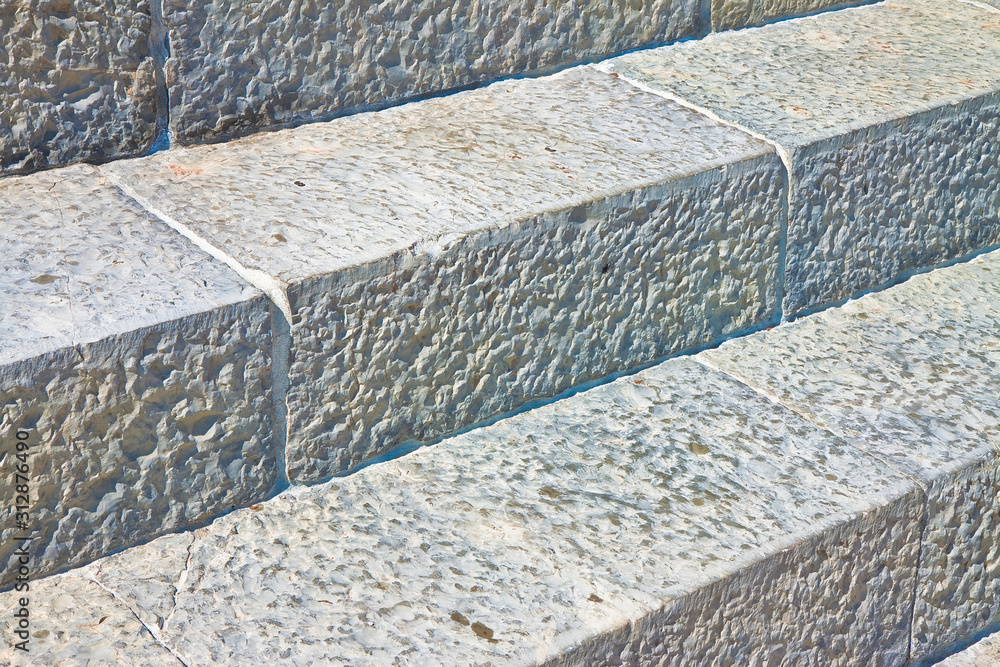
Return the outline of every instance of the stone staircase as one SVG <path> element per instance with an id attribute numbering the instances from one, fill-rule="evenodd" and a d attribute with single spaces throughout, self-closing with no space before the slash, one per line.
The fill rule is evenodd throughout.
<path id="1" fill-rule="evenodd" d="M 1000 10 L 967 0 L 894 0 L 727 32 L 842 4 L 797 2 L 511 3 L 416 6 L 164 2 L 101 13 L 79 4 L 34 13 L 0 13 L 7 34 L 68 30 L 53 72 L 74 71 L 120 28 L 139 54 L 79 101 L 49 80 L 45 107 L 27 75 L 0 131 L 0 243 L 6 249 L 0 281 L 0 466 L 4 475 L 0 586 L 2 664 L 399 664 L 928 665 L 1000 624 L 1000 253 L 1000 132 Z M 536 75 L 374 111 L 389 105 L 514 74 Z M 16 650 L 19 608 L 30 608 L 30 653 Z M 546 74 L 554 69 L 689 37 L 699 38 Z M 37 123 L 58 128 L 37 146 Z"/>

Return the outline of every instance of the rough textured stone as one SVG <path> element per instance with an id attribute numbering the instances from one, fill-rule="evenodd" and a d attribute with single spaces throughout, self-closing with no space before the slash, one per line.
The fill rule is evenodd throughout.
<path id="1" fill-rule="evenodd" d="M 29 592 L 10 591 L 0 594 L 0 609 L 2 613 L 0 624 L 0 663 L 9 667 L 45 666 L 116 667 L 123 665 L 149 667 L 182 667 L 182 663 L 157 641 L 127 607 L 93 581 L 75 575 L 60 575 L 32 583 Z M 14 634 L 13 615 L 23 597 L 29 598 L 30 636 L 27 653 L 12 648 L 12 644 L 23 640 Z"/>
<path id="2" fill-rule="evenodd" d="M 995 252 L 972 262 L 915 277 L 905 284 L 769 332 L 730 343 L 700 356 L 713 366 L 732 373 L 817 423 L 840 433 L 860 436 L 868 450 L 922 481 L 928 494 L 927 524 L 924 530 L 913 629 L 913 659 L 931 658 L 939 651 L 1000 619 L 1000 398 L 996 382 L 1000 367 L 1000 255 Z"/>
<path id="3" fill-rule="evenodd" d="M 790 164 L 790 193 L 784 310 L 790 317 L 902 278 L 906 271 L 926 267 L 1000 243 L 1000 166 L 992 157 L 1000 151 L 1000 15 L 973 4 L 927 0 L 894 0 L 876 5 L 821 15 L 622 57 L 603 66 L 648 87 L 682 99 L 773 140 L 784 149 Z"/>
<path id="4" fill-rule="evenodd" d="M 217 146 L 193 148 L 107 166 L 141 199 L 243 265 L 286 289 L 292 314 L 288 470 L 293 481 L 327 478 L 409 439 L 428 440 L 509 410 L 530 399 L 551 396 L 582 382 L 634 367 L 770 320 L 776 308 L 778 252 L 785 194 L 784 167 L 766 144 L 585 67 L 551 78 L 498 84 L 487 89 Z"/>
<path id="5" fill-rule="evenodd" d="M 26 171 L 83 160 L 99 160 L 136 154 L 150 147 L 156 134 L 157 95 L 154 59 L 150 55 L 150 9 L 148 0 L 10 0 L 0 4 L 0 173 Z"/>
<path id="6" fill-rule="evenodd" d="M 233 507 L 262 498 L 274 488 L 280 468 L 275 456 L 270 389 L 271 310 L 266 298 L 222 264 L 201 253 L 122 194 L 92 167 L 82 166 L 9 179 L 0 182 L 0 241 L 5 259 L 0 274 L 0 470 L 13 482 L 17 429 L 28 429 L 30 446 L 30 524 L 34 532 L 32 572 L 37 575 L 87 561 L 158 534 L 202 522 Z M 5 519 L 0 527 L 0 563 L 6 565 L 14 550 L 16 486 L 5 481 L 0 487 Z M 0 587 L 11 585 L 13 569 L 0 569 Z"/>
<path id="7" fill-rule="evenodd" d="M 856 5 L 867 4 L 873 0 L 712 0 L 711 13 L 712 28 L 716 31 L 727 30 L 756 26 L 772 21 L 803 16 L 817 12 L 838 9 Z"/>
<path id="8" fill-rule="evenodd" d="M 678 360 L 317 487 L 295 489 L 259 506 L 235 512 L 194 533 L 164 538 L 90 565 L 94 576 L 123 600 L 187 664 L 438 664 L 903 665 L 923 498 L 915 482 L 732 380 L 688 360 Z"/>
<path id="9" fill-rule="evenodd" d="M 938 663 L 936 667 L 994 667 L 1000 664 L 1000 632 L 988 636 L 961 651 L 950 656 Z"/>
<path id="10" fill-rule="evenodd" d="M 298 121 L 320 119 L 516 74 L 541 71 L 696 35 L 702 31 L 699 0 L 571 0 L 462 2 L 457 0 L 411 0 L 320 2 L 309 0 L 259 0 L 252 2 L 163 0 L 163 12 L 169 31 L 171 56 L 166 63 L 173 133 L 182 144 L 216 139 Z"/>

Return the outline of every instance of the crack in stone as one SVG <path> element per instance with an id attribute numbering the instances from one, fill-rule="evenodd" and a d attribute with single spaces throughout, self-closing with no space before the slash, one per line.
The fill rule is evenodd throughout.
<path id="1" fill-rule="evenodd" d="M 100 581 L 94 573 L 84 570 L 83 576 L 97 585 L 109 594 L 116 601 L 127 609 L 130 613 L 152 637 L 156 643 L 162 647 L 184 667 L 189 667 L 189 663 L 161 638 L 157 632 L 143 621 L 127 602 Z M 124 661 L 124 656 L 118 656 Z M 101 568 L 97 568 L 99 574 Z"/>
<path id="2" fill-rule="evenodd" d="M 181 588 L 186 582 L 191 562 L 192 552 L 192 548 L 195 542 L 195 538 L 192 533 L 191 540 L 186 548 L 186 554 L 184 566 L 172 586 L 173 590 L 171 597 L 171 610 L 163 620 L 161 627 L 162 630 L 166 631 L 168 625 L 177 609 L 177 598 Z"/>

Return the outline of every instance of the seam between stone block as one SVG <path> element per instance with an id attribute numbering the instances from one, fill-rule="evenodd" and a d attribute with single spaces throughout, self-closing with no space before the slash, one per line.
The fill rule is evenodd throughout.
<path id="1" fill-rule="evenodd" d="M 700 115 L 707 117 L 715 122 L 745 133 L 767 144 L 773 148 L 784 165 L 786 173 L 786 197 L 783 203 L 784 213 L 780 221 L 779 238 L 779 259 L 778 274 L 776 278 L 776 301 L 774 318 L 776 322 L 785 322 L 782 304 L 785 292 L 784 286 L 789 213 L 791 209 L 793 188 L 792 183 L 793 174 L 791 156 L 783 146 L 760 133 L 740 124 L 724 119 L 708 109 L 692 103 L 685 99 L 669 92 L 655 89 L 619 73 L 610 71 L 612 59 L 589 66 L 594 69 L 608 75 L 614 76 L 640 90 L 673 102 Z"/>
<path id="2" fill-rule="evenodd" d="M 280 468 L 275 493 L 288 487 L 286 455 L 288 426 L 287 393 L 289 385 L 290 324 L 292 320 L 292 312 L 286 284 L 260 270 L 247 267 L 157 207 L 131 187 L 124 179 L 111 171 L 98 167 L 99 171 L 110 180 L 128 197 L 134 201 L 146 211 L 189 240 L 196 246 L 213 257 L 225 263 L 247 282 L 261 290 L 272 302 L 271 326 L 272 348 L 271 368 L 272 372 L 272 399 L 276 408 L 275 414 L 274 437 L 275 456 Z"/>
<path id="3" fill-rule="evenodd" d="M 788 409 L 808 422 L 850 443 L 851 435 L 839 432 L 828 426 L 816 423 L 809 415 L 800 411 L 794 403 L 787 403 L 783 401 L 776 395 L 759 386 L 740 375 L 714 365 L 707 359 L 699 355 L 691 358 L 710 370 L 724 374 L 776 405 Z M 912 474 L 900 468 L 891 460 L 871 452 L 864 451 L 863 454 L 878 461 L 913 482 L 926 493 L 929 485 Z"/>
<path id="4" fill-rule="evenodd" d="M 151 26 L 149 40 L 150 53 L 153 59 L 157 102 L 156 134 L 153 143 L 148 152 L 153 153 L 169 149 L 171 145 L 172 133 L 170 127 L 170 104 L 169 89 L 166 83 L 166 62 L 170 56 L 169 36 L 163 16 L 162 5 L 162 0 L 150 0 L 150 6 Z"/>
<path id="5" fill-rule="evenodd" d="M 110 595 L 117 602 L 130 612 L 132 615 L 149 633 L 155 642 L 163 648 L 181 664 L 185 667 L 189 667 L 189 663 L 166 643 L 153 629 L 142 620 L 130 606 L 113 591 L 106 586 L 95 576 L 90 572 L 85 570 L 82 574 L 85 579 L 94 583 Z"/>
<path id="6" fill-rule="evenodd" d="M 920 584 L 920 567 L 923 554 L 922 546 L 929 510 L 929 485 L 913 475 L 899 468 L 891 461 L 875 453 L 862 450 L 862 454 L 876 460 L 915 484 L 922 497 L 922 509 L 920 525 L 918 533 L 917 553 L 914 565 L 914 574 L 912 590 L 910 592 L 910 606 L 907 630 L 907 655 L 905 664 L 910 665 L 912 651 L 914 615 Z M 818 424 L 807 415 L 797 410 L 795 405 L 785 403 L 774 394 L 742 377 L 727 370 L 718 367 L 699 355 L 692 358 L 693 360 L 710 370 L 724 374 L 743 385 L 758 395 L 775 404 L 791 411 L 810 423 L 850 442 L 843 433 L 838 432 L 829 427 Z"/>

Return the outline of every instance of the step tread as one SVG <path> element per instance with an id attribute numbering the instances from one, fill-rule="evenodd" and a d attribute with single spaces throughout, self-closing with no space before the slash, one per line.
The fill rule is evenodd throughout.
<path id="1" fill-rule="evenodd" d="M 101 340 L 110 336 L 257 298 L 262 294 L 222 263 L 195 248 L 160 221 L 149 215 L 91 166 L 76 166 L 57 171 L 0 180 L 0 241 L 5 247 L 5 261 L 0 280 L 4 316 L 0 324 L 0 365 L 31 358 L 42 353 Z"/>
<path id="2" fill-rule="evenodd" d="M 243 264 L 289 284 L 387 257 L 415 246 L 432 253 L 435 245 L 474 231 L 509 226 L 516 221 L 580 205 L 650 184 L 667 182 L 772 152 L 767 145 L 587 67 L 543 79 L 502 82 L 484 89 L 217 145 L 175 150 L 144 159 L 116 162 L 103 168 L 120 176 L 143 198 Z"/>
<path id="3" fill-rule="evenodd" d="M 1000 92 L 1000 14 L 968 3 L 931 0 L 890 0 L 877 4 L 788 21 L 756 29 L 712 35 L 704 39 L 623 56 L 603 63 L 601 67 L 658 90 L 667 91 L 739 125 L 752 129 L 790 149 L 871 126 Z"/>

